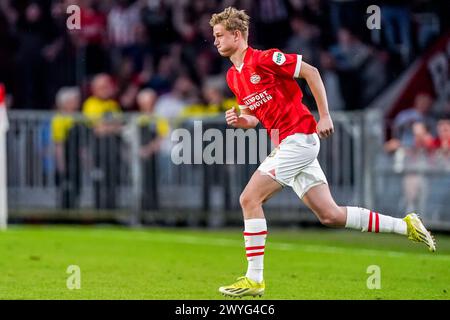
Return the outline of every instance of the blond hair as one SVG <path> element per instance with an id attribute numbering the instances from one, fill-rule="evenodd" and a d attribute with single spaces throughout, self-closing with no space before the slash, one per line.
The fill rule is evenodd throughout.
<path id="1" fill-rule="evenodd" d="M 248 38 L 248 34 L 250 17 L 246 14 L 244 10 L 238 10 L 233 7 L 226 7 L 223 11 L 219 13 L 213 14 L 210 20 L 210 24 L 212 28 L 213 27 L 218 24 L 222 24 L 227 31 L 231 31 L 240 30 L 246 40 Z"/>

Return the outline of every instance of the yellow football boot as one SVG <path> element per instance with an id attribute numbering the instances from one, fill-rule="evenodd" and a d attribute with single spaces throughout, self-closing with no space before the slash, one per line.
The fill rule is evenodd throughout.
<path id="1" fill-rule="evenodd" d="M 403 219 L 407 225 L 407 235 L 409 239 L 415 242 L 421 242 L 427 245 L 430 251 L 436 251 L 436 243 L 434 238 L 427 229 L 426 229 L 418 215 L 414 213 L 410 213 Z"/>
<path id="2" fill-rule="evenodd" d="M 244 276 L 238 278 L 236 282 L 230 285 L 221 287 L 219 288 L 219 292 L 226 296 L 235 297 L 253 296 L 253 297 L 257 296 L 261 297 L 264 293 L 265 288 L 265 284 L 264 280 L 260 283 L 254 281 Z"/>

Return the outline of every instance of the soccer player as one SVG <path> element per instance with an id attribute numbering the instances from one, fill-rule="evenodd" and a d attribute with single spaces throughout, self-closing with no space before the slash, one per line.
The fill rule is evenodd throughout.
<path id="1" fill-rule="evenodd" d="M 226 123 L 237 128 L 253 128 L 260 122 L 268 131 L 273 140 L 278 140 L 279 144 L 262 163 L 253 175 L 240 196 L 240 204 L 243 210 L 245 247 L 248 264 L 247 274 L 237 279 L 236 283 L 218 288 L 222 294 L 235 297 L 250 296 L 260 296 L 264 293 L 263 264 L 267 227 L 262 207 L 263 203 L 284 187 L 289 186 L 316 215 L 322 224 L 332 227 L 342 227 L 376 233 L 380 232 L 395 233 L 406 236 L 412 241 L 425 243 L 431 252 L 436 250 L 435 241 L 416 214 L 412 213 L 401 219 L 385 215 L 363 208 L 337 205 L 331 195 L 326 178 L 317 160 L 320 144 L 319 138 L 327 138 L 334 132 L 333 123 L 328 109 L 326 93 L 318 70 L 302 60 L 302 55 L 284 53 L 277 49 L 262 51 L 251 48 L 248 44 L 249 16 L 243 11 L 229 6 L 223 11 L 213 15 L 209 23 L 213 29 L 214 43 L 220 55 L 229 58 L 233 64 L 226 76 L 228 85 L 237 98 L 240 112 L 233 108 L 225 113 Z M 308 109 L 302 102 L 302 92 L 294 78 L 305 78 L 317 103 L 320 118 L 317 123 Z"/>

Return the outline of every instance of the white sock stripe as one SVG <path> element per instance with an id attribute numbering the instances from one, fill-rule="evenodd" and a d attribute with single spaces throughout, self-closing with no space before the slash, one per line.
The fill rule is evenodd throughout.
<path id="1" fill-rule="evenodd" d="M 244 220 L 244 226 L 245 232 L 249 232 L 254 233 L 256 232 L 267 231 L 267 228 L 266 219 L 248 219 Z"/>
<path id="2" fill-rule="evenodd" d="M 244 237 L 245 241 L 245 247 L 262 246 L 264 246 L 266 241 L 266 238 L 263 236 L 259 236 L 257 237 Z"/>
<path id="3" fill-rule="evenodd" d="M 246 239 L 253 241 L 259 241 L 264 240 L 266 239 L 266 235 L 260 235 L 256 236 L 244 236 L 245 239 L 248 240 Z"/>
<path id="4" fill-rule="evenodd" d="M 263 252 L 264 254 L 265 250 L 263 249 L 257 249 L 255 250 L 246 250 L 247 255 L 249 253 Z"/>
<path id="5" fill-rule="evenodd" d="M 361 212 L 359 208 L 357 207 L 349 207 L 351 206 L 347 207 L 347 216 L 346 223 L 345 227 L 354 229 L 361 230 L 362 225 L 361 216 Z"/>

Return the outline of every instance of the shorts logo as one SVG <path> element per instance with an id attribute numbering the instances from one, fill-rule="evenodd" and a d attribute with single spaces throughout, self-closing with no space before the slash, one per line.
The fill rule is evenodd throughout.
<path id="1" fill-rule="evenodd" d="M 250 81 L 252 84 L 256 84 L 260 82 L 261 78 L 258 74 L 255 74 L 250 77 Z"/>
<path id="2" fill-rule="evenodd" d="M 286 59 L 285 55 L 281 52 L 274 52 L 272 58 L 274 62 L 278 65 L 282 65 L 286 60 Z"/>

